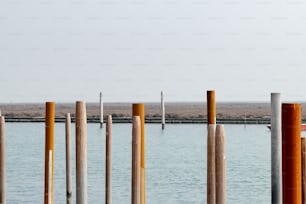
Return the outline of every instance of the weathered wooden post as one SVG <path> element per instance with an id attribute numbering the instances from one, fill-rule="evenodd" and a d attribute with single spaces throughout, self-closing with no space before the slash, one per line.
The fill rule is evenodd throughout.
<path id="1" fill-rule="evenodd" d="M 302 150 L 302 204 L 305 204 L 306 202 L 306 138 L 304 137 L 301 138 Z"/>
<path id="2" fill-rule="evenodd" d="M 132 138 L 132 189 L 132 197 L 131 195 L 132 200 L 131 203 L 134 204 L 140 204 L 140 168 L 141 146 L 140 148 L 141 126 L 140 117 L 138 116 L 133 116 Z"/>
<path id="3" fill-rule="evenodd" d="M 165 105 L 163 91 L 161 91 L 161 109 L 162 123 L 162 130 L 164 130 L 165 126 Z"/>
<path id="4" fill-rule="evenodd" d="M 225 204 L 226 202 L 226 156 L 225 139 L 225 135 L 224 126 L 222 125 L 217 125 L 216 128 L 215 139 L 216 147 L 215 152 L 216 150 L 216 164 L 215 162 L 216 168 L 216 204 Z"/>
<path id="5" fill-rule="evenodd" d="M 281 104 L 280 93 L 271 93 L 271 191 L 272 195 L 271 197 L 272 201 L 270 202 L 273 204 L 278 204 L 282 203 L 282 170 L 281 165 L 282 151 L 281 144 L 282 146 L 281 124 Z"/>
<path id="6" fill-rule="evenodd" d="M 76 203 L 79 204 L 87 204 L 87 125 L 86 106 L 85 102 L 81 101 L 77 101 L 76 104 L 76 116 L 75 120 L 76 132 L 75 130 L 76 136 L 76 189 Z"/>
<path id="7" fill-rule="evenodd" d="M 301 164 L 301 104 L 282 104 L 282 186 L 283 204 L 300 204 L 302 201 L 302 193 L 301 189 L 302 185 Z"/>
<path id="8" fill-rule="evenodd" d="M 100 104 L 99 102 L 100 106 L 99 104 L 100 116 L 100 128 L 103 128 L 103 103 L 102 92 L 100 92 Z"/>
<path id="9" fill-rule="evenodd" d="M 71 165 L 71 120 L 70 113 L 66 113 L 65 122 L 65 128 L 66 146 L 66 203 L 68 204 L 72 204 L 72 184 Z"/>
<path id="10" fill-rule="evenodd" d="M 209 124 L 208 127 L 207 147 L 207 204 L 215 204 L 216 202 L 216 177 L 215 172 L 216 174 L 215 163 L 215 127 L 217 127 L 213 124 Z"/>
<path id="11" fill-rule="evenodd" d="M 145 183 L 146 185 L 145 178 L 145 140 L 144 127 L 145 121 L 144 104 L 142 103 L 138 103 L 140 104 L 133 104 L 132 107 L 132 115 L 134 116 L 138 116 L 140 117 L 141 135 L 141 143 L 140 141 L 141 147 L 141 164 L 140 180 L 141 184 L 140 191 L 140 202 L 141 204 L 145 204 L 146 202 L 146 188 Z"/>
<path id="12" fill-rule="evenodd" d="M 216 202 L 216 186 L 215 157 L 215 144 L 216 114 L 216 113 L 215 91 L 211 90 L 207 91 L 207 119 L 208 127 L 207 148 L 207 204 L 215 204 Z"/>
<path id="13" fill-rule="evenodd" d="M 53 204 L 54 202 L 54 131 L 55 109 L 55 103 L 53 102 L 46 102 L 46 106 L 45 125 L 45 176 L 44 183 L 45 181 L 44 190 L 44 203 L 47 204 Z"/>
<path id="14" fill-rule="evenodd" d="M 1 116 L 0 119 L 0 203 L 2 204 L 6 204 L 6 163 L 5 144 L 5 120 L 4 116 Z"/>
<path id="15" fill-rule="evenodd" d="M 105 203 L 107 204 L 111 204 L 112 202 L 112 116 L 110 115 L 107 116 L 106 127 L 106 160 L 105 179 Z"/>

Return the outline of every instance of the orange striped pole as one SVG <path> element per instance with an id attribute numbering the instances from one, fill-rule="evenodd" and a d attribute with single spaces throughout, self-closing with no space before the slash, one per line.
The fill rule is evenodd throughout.
<path id="1" fill-rule="evenodd" d="M 216 124 L 216 106 L 215 95 L 215 91 L 213 90 L 208 90 L 207 93 L 207 123 L 210 124 Z"/>
<path id="2" fill-rule="evenodd" d="M 5 149 L 5 120 L 4 116 L 1 116 L 0 119 L 0 202 L 1 204 L 5 204 L 6 202 L 6 168 Z"/>
<path id="3" fill-rule="evenodd" d="M 45 125 L 45 177 L 44 198 L 44 203 L 47 204 L 52 204 L 54 199 L 54 147 L 54 130 L 55 110 L 55 103 L 53 102 L 46 102 L 46 106 Z"/>
<path id="4" fill-rule="evenodd" d="M 302 203 L 302 192 L 301 188 L 302 186 L 301 179 L 302 181 L 301 164 L 301 111 L 301 104 L 282 104 L 282 168 L 283 194 L 283 204 L 298 204 Z"/>
<path id="5" fill-rule="evenodd" d="M 140 202 L 141 204 L 145 204 L 146 203 L 146 199 L 145 174 L 145 140 L 144 127 L 145 121 L 144 104 L 142 103 L 138 103 L 140 104 L 133 104 L 132 107 L 132 115 L 135 116 L 140 116 L 141 130 L 141 139 L 140 143 L 141 149 L 141 159 L 140 166 L 141 170 L 140 175 L 140 198 Z"/>

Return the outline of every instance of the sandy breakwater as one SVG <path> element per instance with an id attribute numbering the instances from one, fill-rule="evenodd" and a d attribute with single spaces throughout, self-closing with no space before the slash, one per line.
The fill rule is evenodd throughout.
<path id="1" fill-rule="evenodd" d="M 236 124 L 265 124 L 270 123 L 270 116 L 271 112 L 269 103 L 217 103 L 217 122 L 227 124 L 231 123 Z M 192 102 L 186 103 L 166 103 L 166 123 L 206 123 L 206 118 L 207 114 L 206 109 L 206 103 Z M 44 122 L 45 112 L 45 104 L 41 103 L 12 103 L 8 104 L 0 104 L 0 108 L 7 122 Z M 111 114 L 113 117 L 113 123 L 127 123 L 131 122 L 132 103 L 104 103 L 104 116 Z M 160 123 L 161 119 L 160 103 L 145 103 L 145 107 L 146 123 Z M 71 113 L 72 119 L 74 121 L 75 107 L 75 103 L 56 103 L 56 122 L 64 122 L 65 113 Z M 87 112 L 88 122 L 99 123 L 99 103 L 87 103 Z M 302 111 L 303 118 L 306 119 L 306 111 Z M 302 104 L 303 110 L 306 110 L 306 104 Z"/>

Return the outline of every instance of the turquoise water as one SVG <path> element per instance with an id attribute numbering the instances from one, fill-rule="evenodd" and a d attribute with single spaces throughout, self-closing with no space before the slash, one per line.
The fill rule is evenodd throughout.
<path id="1" fill-rule="evenodd" d="M 145 129 L 146 154 L 147 204 L 154 204 L 162 203 L 166 204 L 189 203 L 195 204 L 206 203 L 206 124 L 167 125 L 163 132 L 160 125 L 152 124 L 146 124 Z M 227 168 L 227 203 L 270 203 L 270 133 L 264 125 L 225 125 L 226 136 Z M 7 186 L 7 203 L 13 204 L 26 203 L 39 204 L 43 203 L 44 187 L 44 150 L 45 140 L 43 123 L 6 123 L 6 132 Z M 113 174 L 112 178 L 113 188 L 113 204 L 119 204 L 130 203 L 131 181 L 131 124 L 113 124 Z M 105 129 L 100 129 L 98 124 L 88 124 L 88 203 L 94 204 L 104 202 Z M 57 123 L 55 127 L 55 203 L 65 203 L 66 190 L 65 177 L 65 132 L 63 123 Z M 75 204 L 75 149 L 74 124 L 72 124 L 72 150 L 73 196 Z"/>

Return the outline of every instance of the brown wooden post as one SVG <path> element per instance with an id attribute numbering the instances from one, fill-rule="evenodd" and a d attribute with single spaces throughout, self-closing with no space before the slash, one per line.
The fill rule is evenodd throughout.
<path id="1" fill-rule="evenodd" d="M 210 124 L 216 124 L 216 106 L 215 95 L 215 91 L 213 90 L 208 90 L 207 93 L 207 123 Z"/>
<path id="2" fill-rule="evenodd" d="M 53 102 L 46 102 L 46 106 L 45 127 L 45 177 L 44 182 L 45 180 L 44 195 L 44 203 L 47 204 L 53 204 L 54 202 L 54 131 L 55 111 L 55 103 Z"/>
<path id="3" fill-rule="evenodd" d="M 132 115 L 134 116 L 138 116 L 140 117 L 141 125 L 141 175 L 140 173 L 141 179 L 140 195 L 141 199 L 140 203 L 143 204 L 147 203 L 146 202 L 146 193 L 145 170 L 145 140 L 144 127 L 145 121 L 144 104 L 142 103 L 138 104 L 133 104 L 132 109 Z"/>
<path id="4" fill-rule="evenodd" d="M 283 204 L 300 204 L 302 201 L 302 192 L 301 188 L 302 186 L 301 163 L 301 108 L 300 104 L 282 104 L 282 168 L 283 194 Z"/>
<path id="5" fill-rule="evenodd" d="M 306 204 L 306 138 L 304 137 L 301 138 L 302 152 L 302 204 Z"/>

